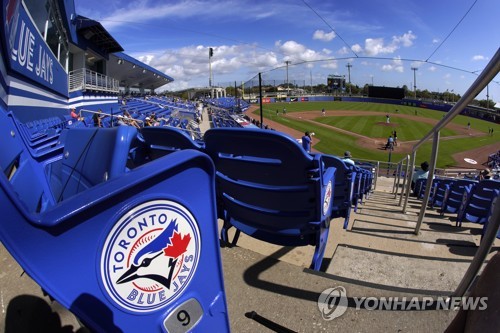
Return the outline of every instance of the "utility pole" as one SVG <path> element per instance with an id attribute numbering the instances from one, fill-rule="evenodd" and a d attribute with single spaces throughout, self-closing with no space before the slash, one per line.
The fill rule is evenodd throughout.
<path id="1" fill-rule="evenodd" d="M 346 66 L 348 69 L 348 73 L 349 89 L 349 95 L 350 97 L 352 93 L 351 88 L 351 84 L 350 69 L 352 66 L 349 62 Z"/>
<path id="2" fill-rule="evenodd" d="M 487 109 L 489 112 L 489 85 L 487 85 L 486 88 L 486 94 L 487 100 L 486 98 L 487 105 Z"/>
<path id="3" fill-rule="evenodd" d="M 411 70 L 415 71 L 414 72 L 414 96 L 415 100 L 417 98 L 416 93 L 416 86 L 417 88 L 416 81 L 416 71 L 419 69 L 416 67 L 411 67 Z"/>
<path id="4" fill-rule="evenodd" d="M 209 50 L 209 87 L 212 87 L 212 72 L 211 63 L 211 59 L 213 55 L 213 48 L 210 47 Z"/>
<path id="5" fill-rule="evenodd" d="M 310 82 L 311 90 L 311 94 L 313 94 L 313 90 L 312 75 L 312 70 L 310 70 Z"/>
<path id="6" fill-rule="evenodd" d="M 291 61 L 285 61 L 286 67 L 286 76 L 287 92 L 287 98 L 289 94 L 289 87 L 288 72 L 288 67 L 290 63 L 291 65 Z"/>

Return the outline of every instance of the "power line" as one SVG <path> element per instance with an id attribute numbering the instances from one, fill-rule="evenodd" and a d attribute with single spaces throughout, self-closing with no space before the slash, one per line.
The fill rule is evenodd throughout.
<path id="1" fill-rule="evenodd" d="M 342 41 L 357 58 L 359 56 L 353 51 L 351 46 L 343 39 L 325 19 L 315 10 L 304 0 L 302 0 L 305 5 L 312 11 L 329 27 Z"/>
<path id="2" fill-rule="evenodd" d="M 432 53 L 425 61 L 427 62 L 437 51 L 446 41 L 456 29 L 469 13 L 477 2 L 479 0 L 475 0 L 468 10 L 451 31 L 446 37 L 437 47 Z"/>

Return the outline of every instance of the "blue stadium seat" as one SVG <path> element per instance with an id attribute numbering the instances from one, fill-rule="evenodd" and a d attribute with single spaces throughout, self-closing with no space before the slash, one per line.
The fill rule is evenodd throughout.
<path id="1" fill-rule="evenodd" d="M 184 131 L 180 129 L 169 127 L 144 127 L 140 131 L 144 139 L 145 144 L 147 148 L 147 153 L 152 160 L 179 150 L 188 149 L 203 150 L 203 144 L 195 141 Z"/>
<path id="2" fill-rule="evenodd" d="M 59 183 L 59 185 L 52 188 L 56 201 L 60 201 L 98 184 L 125 173 L 130 148 L 137 135 L 137 130 L 131 126 L 119 126 L 112 128 L 76 128 L 68 130 L 64 144 L 64 150 L 62 159 L 53 163 L 60 164 L 52 167 L 51 182 L 53 185 Z"/>
<path id="3" fill-rule="evenodd" d="M 50 295 L 73 313 L 93 332 L 177 332 L 181 331 L 218 332 L 230 332 L 216 225 L 215 172 L 211 160 L 204 154 L 191 150 L 186 150 L 161 158 L 92 186 L 40 211 L 34 210 L 26 198 L 37 185 L 30 182 L 37 177 L 28 178 L 23 182 L 14 182 L 14 177 L 24 177 L 30 169 L 12 167 L 30 161 L 18 135 L 13 135 L 6 119 L 0 115 L 0 210 L 3 216 L 0 226 L 0 241 L 28 274 Z M 71 144 L 68 151 L 72 154 L 77 144 L 68 133 Z M 103 175 L 86 176 L 89 183 Z M 30 170 L 36 173 L 37 165 L 33 164 Z M 88 136 L 76 135 L 85 140 Z M 94 167 L 98 171 L 106 168 Z"/>
<path id="4" fill-rule="evenodd" d="M 445 196 L 446 191 L 450 188 L 451 184 L 456 180 L 454 179 L 444 179 L 436 178 L 433 183 L 434 188 L 432 192 L 432 195 L 429 200 L 429 207 L 432 208 L 435 206 L 441 207 Z"/>
<path id="5" fill-rule="evenodd" d="M 206 150 L 214 162 L 216 170 L 216 183 L 219 217 L 225 221 L 220 235 L 225 244 L 236 244 L 240 231 L 260 240 L 284 246 L 299 246 L 312 245 L 316 247 L 311 266 L 315 271 L 320 269 L 328 236 L 333 188 L 335 181 L 335 167 L 323 167 L 321 155 L 313 157 L 305 152 L 295 139 L 281 133 L 256 129 L 220 128 L 208 130 L 205 134 Z M 228 229 L 234 226 L 237 230 L 233 241 L 229 242 Z"/>
<path id="6" fill-rule="evenodd" d="M 340 217 L 344 217 L 344 223 L 343 228 L 347 229 L 351 211 L 354 191 L 355 187 L 356 172 L 354 167 L 352 165 L 345 163 L 338 157 L 330 155 L 323 155 L 322 160 L 326 167 L 332 167 L 336 168 L 334 194 L 331 217 L 333 218 Z"/>
<path id="7" fill-rule="evenodd" d="M 466 188 L 463 198 L 462 204 L 457 215 L 457 225 L 461 226 L 462 221 L 466 221 L 483 224 L 487 221 L 491 209 L 492 203 L 500 194 L 500 182 L 495 180 L 483 180 L 471 188 Z"/>
<path id="8" fill-rule="evenodd" d="M 458 179 L 451 184 L 451 185 L 447 190 L 445 194 L 441 208 L 441 215 L 444 215 L 444 213 L 457 213 L 462 203 L 464 194 L 466 192 L 466 188 L 470 190 L 474 186 L 478 183 L 476 181 L 464 179 Z"/>

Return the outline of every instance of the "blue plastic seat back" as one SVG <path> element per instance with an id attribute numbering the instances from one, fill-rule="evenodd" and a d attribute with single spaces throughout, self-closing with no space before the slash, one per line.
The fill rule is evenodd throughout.
<path id="1" fill-rule="evenodd" d="M 185 150 L 148 163 L 126 173 L 112 177 L 108 181 L 80 192 L 36 214 L 28 210 L 5 175 L 0 174 L 0 210 L 4 217 L 0 226 L 0 241 L 28 274 L 50 295 L 70 311 L 93 332 L 176 332 L 180 331 L 229 332 L 229 326 L 216 224 L 214 181 L 215 174 L 211 160 L 204 154 L 191 150 Z"/>
<path id="2" fill-rule="evenodd" d="M 318 161 L 305 152 L 292 138 L 279 133 L 254 129 L 232 129 L 228 128 L 208 130 L 205 135 L 206 150 L 213 160 L 216 166 L 222 198 L 232 217 L 237 220 L 255 224 L 262 229 L 272 230 L 299 229 L 304 227 L 306 221 L 321 221 L 322 217 L 321 206 L 317 197 L 318 193 L 321 167 Z"/>
<path id="3" fill-rule="evenodd" d="M 202 150 L 203 145 L 193 140 L 185 131 L 170 127 L 145 127 L 140 130 L 148 150 L 148 154 L 152 160 L 179 150 L 188 149 Z"/>
<path id="4" fill-rule="evenodd" d="M 233 226 L 245 233 L 255 238 L 276 244 L 290 246 L 316 245 L 311 267 L 315 269 L 320 268 L 327 239 L 335 178 L 335 168 L 331 167 L 324 169 L 320 154 L 313 157 L 305 152 L 301 146 L 292 138 L 281 133 L 257 129 L 217 128 L 205 132 L 205 148 L 216 166 L 216 184 L 220 217 L 224 219 L 224 226 L 221 232 L 223 241 L 227 241 L 227 229 Z"/>
<path id="5" fill-rule="evenodd" d="M 334 197 L 332 205 L 332 217 L 345 217 L 344 228 L 347 228 L 349 218 L 353 199 L 355 190 L 356 178 L 357 171 L 356 173 L 354 166 L 347 164 L 338 157 L 330 155 L 323 155 L 322 160 L 326 167 L 335 167 L 336 171 Z"/>
<path id="6" fill-rule="evenodd" d="M 54 162 L 61 164 L 60 169 L 60 175 L 56 174 L 56 168 L 51 176 L 60 179 L 61 189 L 54 189 L 54 196 L 58 202 L 86 189 L 120 175 L 126 171 L 126 166 L 130 148 L 137 135 L 137 129 L 131 126 L 119 126 L 112 128 L 76 128 L 68 130 L 65 139 L 63 156 L 60 162 Z"/>
<path id="7" fill-rule="evenodd" d="M 451 185 L 455 180 L 456 179 L 446 179 L 436 178 L 433 183 L 434 189 L 432 196 L 429 203 L 431 207 L 437 206 L 441 207 L 446 191 Z"/>
<path id="8" fill-rule="evenodd" d="M 22 143 L 21 135 L 17 132 L 13 123 L 13 119 L 8 116 L 0 109 L 0 168 L 3 174 L 12 187 L 17 198 L 22 202 L 26 210 L 31 213 L 39 212 L 45 208 L 50 199 L 46 192 L 48 192 L 48 186 L 41 178 L 42 174 L 36 173 L 34 166 L 35 162 L 31 160 L 29 154 Z"/>
<path id="9" fill-rule="evenodd" d="M 476 223 L 484 223 L 488 217 L 492 203 L 500 194 L 500 182 L 495 180 L 482 180 L 471 189 L 465 202 L 458 213 L 457 220 L 459 223 L 465 220 Z"/>
<path id="10" fill-rule="evenodd" d="M 477 181 L 462 179 L 458 179 L 452 183 L 447 192 L 446 197 L 443 202 L 442 206 L 444 212 L 456 213 L 462 204 L 463 196 L 466 190 L 466 188 L 470 189 L 476 185 Z"/>

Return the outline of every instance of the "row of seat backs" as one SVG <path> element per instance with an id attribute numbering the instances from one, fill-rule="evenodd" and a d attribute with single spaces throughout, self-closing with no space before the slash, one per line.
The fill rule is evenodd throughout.
<path id="1" fill-rule="evenodd" d="M 370 181 L 369 173 L 345 163 L 337 157 L 319 154 L 311 155 L 306 153 L 296 140 L 282 133 L 257 129 L 219 128 L 206 131 L 203 145 L 198 144 L 185 134 L 174 129 L 152 128 L 145 128 L 141 131 L 148 148 L 152 151 L 151 156 L 161 156 L 183 148 L 199 149 L 207 153 L 213 160 L 216 168 L 218 216 L 225 221 L 221 235 L 223 241 L 228 241 L 227 230 L 233 226 L 251 236 L 276 244 L 293 246 L 302 245 L 316 245 L 315 257 L 311 266 L 316 269 L 320 268 L 322 258 L 321 249 L 325 242 L 324 231 L 329 226 L 328 222 L 331 217 L 345 217 L 344 227 L 347 227 L 353 196 L 357 199 L 358 194 L 365 191 Z M 325 185 L 332 181 L 331 199 L 326 197 Z M 330 206 L 326 212 L 324 207 L 326 203 Z M 237 241 L 238 234 L 232 244 Z"/>
<path id="2" fill-rule="evenodd" d="M 441 208 L 441 213 L 457 213 L 456 225 L 460 227 L 463 221 L 467 221 L 475 223 L 486 223 L 491 213 L 493 203 L 500 194 L 500 181 L 491 179 L 489 180 L 482 180 L 478 182 L 474 180 L 464 179 L 442 179 L 438 178 L 433 181 L 433 186 L 429 203 L 430 208 L 437 206 Z"/>
<path id="3" fill-rule="evenodd" d="M 334 195 L 331 217 L 345 217 L 344 227 L 347 227 L 352 203 L 358 201 L 359 193 L 367 194 L 372 185 L 373 175 L 370 171 L 355 167 L 344 162 L 339 158 L 334 156 L 321 154 L 325 167 L 332 167 L 336 168 Z M 279 175 L 274 175 L 275 180 L 285 180 L 284 183 L 289 184 L 295 182 L 288 172 L 292 172 L 294 163 L 290 158 L 283 154 L 283 149 L 279 145 L 287 146 L 294 150 L 301 147 L 287 135 L 276 147 L 271 147 L 267 142 L 283 136 L 283 134 L 271 131 L 264 131 L 257 129 L 246 132 L 250 129 L 229 129 L 223 132 L 228 141 L 232 141 L 232 136 L 242 136 L 244 141 L 248 138 L 249 142 L 257 147 L 256 152 L 262 153 L 262 149 L 266 148 L 267 156 L 270 160 L 279 160 L 283 157 L 282 163 L 293 165 L 286 168 L 285 172 Z M 182 149 L 193 149 L 207 151 L 205 144 L 193 140 L 185 132 L 170 128 L 151 127 L 140 129 L 150 155 L 153 159 Z M 243 144 L 231 146 L 237 154 L 248 153 L 239 149 L 243 149 Z M 241 167 L 238 172 L 240 176 L 244 173 L 257 174 L 254 169 L 250 170 Z M 271 172 L 270 164 L 263 164 L 266 173 Z M 217 129 L 210 129 L 207 133 L 219 131 Z M 214 146 L 210 149 L 216 150 L 218 146 Z M 302 156 L 303 151 L 298 150 Z"/>
<path id="4" fill-rule="evenodd" d="M 493 202 L 500 194 L 500 181 L 494 180 L 482 180 L 471 188 L 466 188 L 462 198 L 462 202 L 457 215 L 457 225 L 461 225 L 462 221 L 466 220 L 467 221 L 482 224 L 486 222 L 489 216 Z"/>
<path id="5" fill-rule="evenodd" d="M 70 310 L 92 330 L 105 332 L 120 331 L 161 331 L 171 331 L 172 320 L 179 328 L 184 322 L 174 320 L 179 311 L 192 315 L 190 329 L 194 325 L 201 331 L 229 331 L 217 232 L 214 184 L 215 175 L 212 161 L 204 154 L 189 149 L 157 160 L 130 171 L 126 170 L 125 163 L 135 129 L 131 127 L 72 130 L 68 132 L 65 153 L 57 163 L 51 163 L 50 173 L 54 176 L 59 173 L 62 186 L 61 191 L 63 200 L 40 209 L 49 192 L 41 167 L 32 161 L 5 112 L 0 112 L 0 209 L 4 217 L 0 226 L 0 241 L 33 279 L 49 294 Z M 184 216 L 192 215 L 189 219 L 194 227 L 190 235 L 197 260 L 197 268 L 190 266 L 191 261 L 184 261 L 192 273 L 190 282 L 183 285 L 181 280 L 175 280 L 180 291 L 172 298 L 160 304 L 156 311 L 136 311 L 122 307 L 124 299 L 118 304 L 106 290 L 102 257 L 106 252 L 105 240 L 110 238 L 117 226 L 124 221 L 132 221 L 127 216 L 135 214 L 137 207 L 156 207 L 159 200 L 170 205 Z M 123 306 L 136 307 L 146 303 L 146 295 L 142 301 L 137 296 L 136 303 Z M 123 251 L 125 243 L 113 251 Z M 129 283 L 133 291 L 133 281 Z M 129 229 L 135 232 L 140 229 Z"/>

